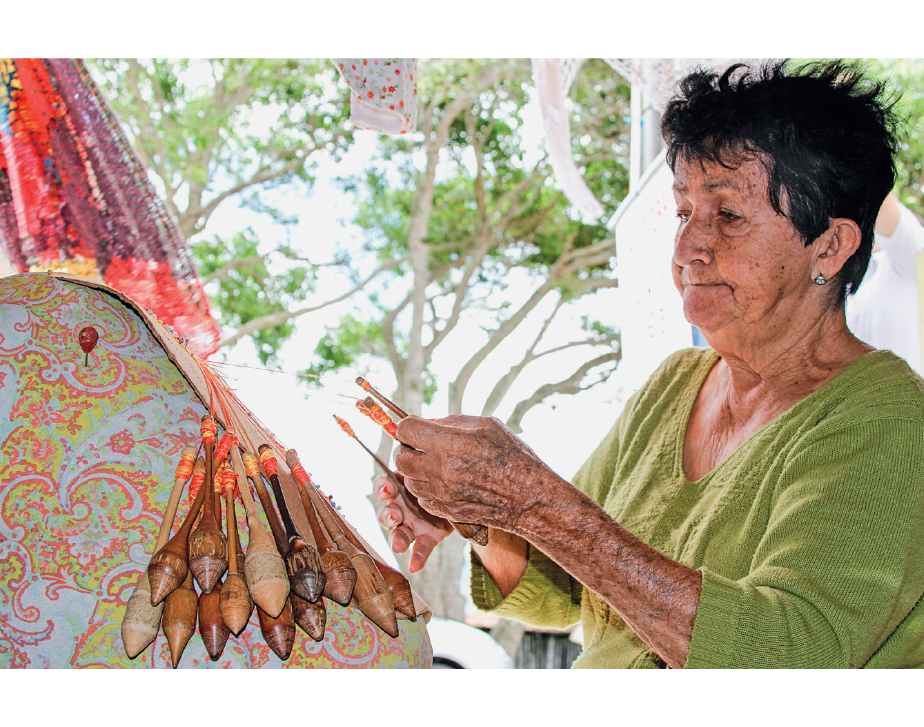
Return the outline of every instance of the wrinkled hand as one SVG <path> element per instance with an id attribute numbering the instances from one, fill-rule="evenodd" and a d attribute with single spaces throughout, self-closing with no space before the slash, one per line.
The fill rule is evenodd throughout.
<path id="1" fill-rule="evenodd" d="M 456 522 L 487 525 L 516 533 L 520 519 L 537 504 L 546 477 L 551 471 L 524 442 L 519 439 L 501 422 L 494 418 L 455 415 L 434 421 L 411 416 L 398 423 L 397 439 L 404 444 L 395 451 L 395 467 L 405 478 L 405 484 L 427 511 Z"/>
<path id="2" fill-rule="evenodd" d="M 381 526 L 388 531 L 388 543 L 394 552 L 403 554 L 413 542 L 414 546 L 408 568 L 411 573 L 419 572 L 437 544 L 447 537 L 453 530 L 449 522 L 438 518 L 424 519 L 417 517 L 411 510 L 392 480 L 387 475 L 379 475 L 373 479 L 373 495 L 381 504 L 376 513 Z"/>

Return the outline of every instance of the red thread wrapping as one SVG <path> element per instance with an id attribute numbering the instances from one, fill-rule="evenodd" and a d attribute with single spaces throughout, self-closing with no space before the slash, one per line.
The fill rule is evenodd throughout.
<path id="1" fill-rule="evenodd" d="M 260 452 L 260 462 L 262 465 L 264 470 L 268 476 L 278 475 L 278 465 L 275 456 L 268 447 Z"/>
<path id="2" fill-rule="evenodd" d="M 190 484 L 189 495 L 190 500 L 194 500 L 198 494 L 199 490 L 204 482 L 205 476 L 204 472 L 199 471 L 194 473 Z"/>
<path id="3" fill-rule="evenodd" d="M 303 467 L 300 462 L 296 462 L 292 465 L 291 470 L 293 475 L 299 484 L 306 485 L 310 482 L 310 477 Z"/>
<path id="4" fill-rule="evenodd" d="M 368 405 L 363 402 L 357 402 L 357 408 L 368 416 L 385 430 L 393 439 L 397 439 L 397 426 L 378 404 L 371 402 Z"/>
<path id="5" fill-rule="evenodd" d="M 187 482 L 192 474 L 194 465 L 195 453 L 191 451 L 187 452 L 184 452 L 177 467 L 175 475 L 175 480 L 184 482 Z"/>
<path id="6" fill-rule="evenodd" d="M 220 461 L 225 459 L 230 452 L 232 446 L 235 446 L 239 443 L 235 432 L 229 429 L 225 433 L 221 439 L 215 453 L 216 460 Z"/>
<path id="7" fill-rule="evenodd" d="M 204 443 L 214 445 L 215 439 L 217 435 L 217 424 L 212 418 L 203 418 L 200 428 L 201 435 Z"/>

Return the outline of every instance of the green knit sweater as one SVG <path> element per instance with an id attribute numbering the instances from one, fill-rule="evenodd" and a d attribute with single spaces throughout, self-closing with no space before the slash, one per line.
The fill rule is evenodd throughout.
<path id="1" fill-rule="evenodd" d="M 618 421 L 572 481 L 600 504 L 611 517 L 660 552 L 702 572 L 702 587 L 686 667 L 915 667 L 924 665 L 924 384 L 895 354 L 881 350 L 863 356 L 831 381 L 762 428 L 714 470 L 694 483 L 681 473 L 684 434 L 694 400 L 718 356 L 710 349 L 689 349 L 673 354 L 629 401 Z M 585 647 L 574 668 L 661 667 L 664 663 L 601 598 L 579 584 L 539 550 L 530 546 L 529 564 L 521 581 L 505 600 L 478 560 L 473 557 L 472 596 L 478 607 L 540 627 L 565 628 L 581 620 Z"/>

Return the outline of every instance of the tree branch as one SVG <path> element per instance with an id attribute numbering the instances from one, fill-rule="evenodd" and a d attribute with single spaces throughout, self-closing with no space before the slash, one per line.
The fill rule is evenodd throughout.
<path id="1" fill-rule="evenodd" d="M 486 400 L 482 410 L 482 416 L 492 416 L 500 403 L 511 387 L 513 383 L 526 366 L 537 358 L 534 354 L 536 348 L 546 333 L 552 322 L 564 303 L 564 298 L 560 297 L 551 313 L 543 323 L 538 333 L 524 355 L 520 362 L 511 367 L 507 374 L 498 380 Z"/>
<path id="2" fill-rule="evenodd" d="M 227 280 L 231 271 L 244 268 L 264 263 L 269 254 L 233 259 L 225 263 L 220 267 L 208 275 L 202 278 L 202 283 L 204 287 L 213 282 Z"/>
<path id="3" fill-rule="evenodd" d="M 386 315 L 382 323 L 382 331 L 388 357 L 399 383 L 398 389 L 402 390 L 400 383 L 403 378 L 405 366 L 405 362 L 399 356 L 395 342 L 394 329 L 394 323 L 399 313 L 411 303 L 411 294 L 409 293 L 401 303 Z"/>
<path id="4" fill-rule="evenodd" d="M 564 243 L 561 257 L 550 267 L 548 276 L 541 286 L 535 290 L 528 300 L 509 318 L 503 322 L 496 332 L 489 339 L 464 365 L 453 383 L 450 404 L 451 411 L 459 411 L 464 391 L 473 374 L 490 353 L 497 348 L 506 337 L 514 330 L 554 287 L 560 278 L 565 264 L 566 257 L 570 252 L 577 237 L 577 232 L 570 234 Z"/>
<path id="5" fill-rule="evenodd" d="M 616 367 L 590 384 L 583 387 L 580 383 L 590 370 L 609 362 L 618 362 L 621 358 L 621 351 L 613 351 L 586 362 L 575 371 L 570 377 L 555 383 L 542 385 L 529 397 L 519 402 L 505 424 L 514 432 L 519 434 L 522 430 L 521 422 L 527 412 L 547 398 L 555 394 L 576 394 L 593 387 L 607 380 Z"/>
<path id="6" fill-rule="evenodd" d="M 273 170 L 266 166 L 262 167 L 247 180 L 240 182 L 234 186 L 219 193 L 203 207 L 190 205 L 186 212 L 181 216 L 182 225 L 190 229 L 187 238 L 202 231 L 206 225 L 208 220 L 219 204 L 228 198 L 239 193 L 252 186 L 274 180 L 297 169 L 306 163 L 308 155 L 304 157 L 290 161 L 280 169 Z"/>
<path id="7" fill-rule="evenodd" d="M 407 257 L 386 262 L 365 279 L 342 295 L 316 306 L 305 307 L 292 312 L 286 311 L 280 311 L 255 318 L 242 326 L 232 335 L 219 343 L 219 348 L 227 347 L 236 343 L 244 337 L 262 329 L 280 325 L 294 318 L 325 308 L 342 301 L 360 291 L 370 282 L 380 274 L 405 262 Z"/>

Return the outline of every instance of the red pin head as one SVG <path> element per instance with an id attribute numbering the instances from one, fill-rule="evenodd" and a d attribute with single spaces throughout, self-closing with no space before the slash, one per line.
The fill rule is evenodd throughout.
<path id="1" fill-rule="evenodd" d="M 78 341 L 81 348 L 85 353 L 85 366 L 88 361 L 88 355 L 96 345 L 99 338 L 99 334 L 93 326 L 87 326 L 80 331 L 78 337 Z"/>
<path id="2" fill-rule="evenodd" d="M 91 326 L 86 326 L 80 332 L 78 338 L 79 343 L 83 351 L 88 355 L 98 343 L 99 335 L 95 328 Z"/>

